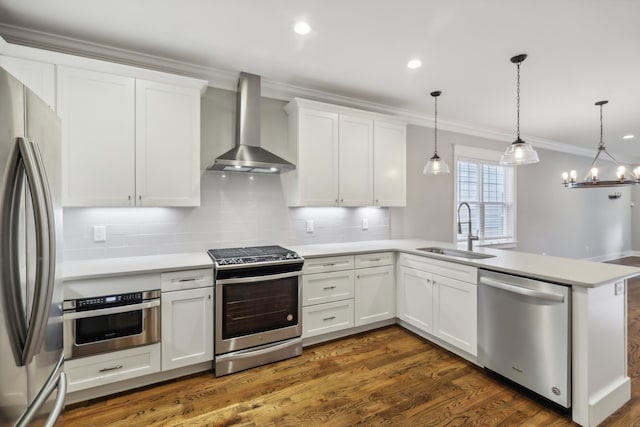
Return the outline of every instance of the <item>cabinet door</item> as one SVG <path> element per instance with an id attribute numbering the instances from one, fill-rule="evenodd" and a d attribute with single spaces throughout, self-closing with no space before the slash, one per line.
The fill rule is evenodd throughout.
<path id="1" fill-rule="evenodd" d="M 134 106 L 135 100 L 134 79 L 92 71 L 59 66 L 57 78 L 58 98 L 58 114 L 62 120 L 63 178 L 63 206 L 132 206 L 135 193 L 135 151 Z"/>
<path id="2" fill-rule="evenodd" d="M 400 319 L 417 327 L 426 332 L 431 333 L 432 329 L 433 312 L 432 311 L 433 291 L 432 274 L 402 266 L 400 266 L 397 285 L 397 315 Z"/>
<path id="3" fill-rule="evenodd" d="M 340 115 L 339 122 L 339 205 L 348 207 L 367 206 L 372 206 L 373 202 L 373 120 Z"/>
<path id="4" fill-rule="evenodd" d="M 54 64 L 31 60 L 6 56 L 0 56 L 0 65 L 11 74 L 23 83 L 50 106 L 55 111 L 55 68 Z"/>
<path id="5" fill-rule="evenodd" d="M 162 370 L 165 371 L 202 362 L 213 361 L 213 287 L 194 289 L 162 293 L 161 303 L 162 315 Z"/>
<path id="6" fill-rule="evenodd" d="M 406 206 L 406 126 L 378 121 L 376 119 L 374 131 L 374 158 L 373 162 L 374 178 L 374 206 Z"/>
<path id="7" fill-rule="evenodd" d="M 142 206 L 200 206 L 200 93 L 197 89 L 187 88 L 137 79 L 136 87 L 136 204 Z"/>
<path id="8" fill-rule="evenodd" d="M 300 109 L 299 114 L 298 143 L 298 165 L 300 200 L 300 205 L 307 206 L 335 206 L 338 202 L 338 130 L 339 121 L 337 114 L 304 109 Z"/>
<path id="9" fill-rule="evenodd" d="M 395 290 L 394 271 L 393 266 L 383 266 L 356 270 L 355 291 L 355 326 L 358 326 L 382 320 L 394 318 L 395 314 Z"/>
<path id="10" fill-rule="evenodd" d="M 433 335 L 473 355 L 477 355 L 477 286 L 472 284 L 441 276 L 433 275 L 434 291 L 434 310 Z"/>

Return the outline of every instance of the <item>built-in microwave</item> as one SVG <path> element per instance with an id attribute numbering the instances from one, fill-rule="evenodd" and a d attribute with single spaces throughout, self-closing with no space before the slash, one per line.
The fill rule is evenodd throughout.
<path id="1" fill-rule="evenodd" d="M 160 290 L 147 291 L 69 300 L 65 300 L 63 304 L 64 354 L 66 360 L 155 343 L 160 340 Z"/>

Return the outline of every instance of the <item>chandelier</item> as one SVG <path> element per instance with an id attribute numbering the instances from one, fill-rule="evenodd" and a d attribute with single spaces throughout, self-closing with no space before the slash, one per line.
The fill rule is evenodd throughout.
<path id="1" fill-rule="evenodd" d="M 595 158 L 593 160 L 589 169 L 582 182 L 577 181 L 577 171 L 572 169 L 569 173 L 565 172 L 561 173 L 564 186 L 570 188 L 582 188 L 611 187 L 626 186 L 640 183 L 640 165 L 628 173 L 631 176 L 627 176 L 627 168 L 619 162 L 606 150 L 603 139 L 603 106 L 607 104 L 607 100 L 595 102 L 595 105 L 600 107 L 600 140 Z M 617 165 L 616 174 L 617 179 L 605 180 L 600 180 L 600 169 L 598 166 L 598 160 L 603 153 Z"/>

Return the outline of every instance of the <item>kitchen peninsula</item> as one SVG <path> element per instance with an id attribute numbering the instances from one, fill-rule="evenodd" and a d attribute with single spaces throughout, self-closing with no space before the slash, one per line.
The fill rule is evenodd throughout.
<path id="1" fill-rule="evenodd" d="M 398 277 L 399 261 L 402 256 L 418 257 L 429 262 L 442 262 L 470 268 L 484 269 L 563 284 L 571 287 L 571 313 L 572 419 L 580 425 L 596 425 L 630 399 L 630 382 L 626 370 L 626 279 L 640 274 L 640 269 L 629 267 L 523 253 L 512 251 L 479 248 L 475 253 L 493 256 L 489 258 L 469 259 L 427 252 L 417 249 L 428 247 L 455 249 L 454 244 L 416 239 L 404 239 L 316 245 L 288 246 L 306 259 L 305 265 L 310 265 L 316 260 L 329 257 L 367 256 L 373 262 L 384 257 L 372 257 L 371 254 L 392 253 L 396 281 Z M 158 262 L 154 256 L 123 259 L 115 258 L 107 260 L 70 262 L 65 270 L 65 292 L 73 287 L 75 281 L 109 277 L 115 274 L 120 276 L 168 272 L 171 267 Z M 400 313 L 393 313 L 393 318 L 359 327 L 355 327 L 320 337 L 326 339 L 344 336 L 384 324 L 397 322 L 428 339 L 433 338 L 399 319 Z M 206 260 L 195 255 L 196 265 L 190 266 L 181 261 L 177 269 L 202 268 Z M 477 358 L 467 351 L 453 351 L 474 363 L 478 363 Z M 191 259 L 189 255 L 175 255 L 183 260 Z"/>

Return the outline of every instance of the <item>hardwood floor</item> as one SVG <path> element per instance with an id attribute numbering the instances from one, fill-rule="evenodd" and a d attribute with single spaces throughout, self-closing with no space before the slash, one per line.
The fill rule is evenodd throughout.
<path id="1" fill-rule="evenodd" d="M 574 426 L 567 414 L 555 411 L 528 394 L 488 375 L 478 367 L 410 333 L 396 325 L 304 349 L 300 357 L 216 379 L 210 372 L 82 404 L 67 410 L 57 425 L 72 426 L 181 426 L 341 426 L 364 425 L 417 426 Z M 605 421 L 604 426 L 640 426 L 640 278 L 629 282 L 628 302 L 629 322 L 629 374 L 632 378 L 632 400 Z M 618 261 L 640 266 L 640 257 Z"/>

